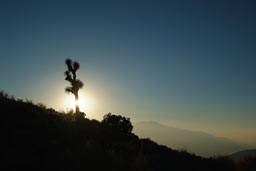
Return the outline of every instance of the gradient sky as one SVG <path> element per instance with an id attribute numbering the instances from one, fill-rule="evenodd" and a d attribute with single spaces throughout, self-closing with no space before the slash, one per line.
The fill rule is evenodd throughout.
<path id="1" fill-rule="evenodd" d="M 78 72 L 78 77 L 83 81 L 85 85 L 81 92 L 88 100 L 84 107 L 88 117 L 101 120 L 103 115 L 109 112 L 124 115 L 131 118 L 132 122 L 151 120 L 187 129 L 204 131 L 219 136 L 223 136 L 256 146 L 256 31 L 256 3 L 252 0 L 237 1 L 233 0 L 186 0 L 169 1 L 158 0 L 152 1 L 130 0 L 124 1 L 120 0 L 64 1 L 45 0 L 39 1 L 15 0 L 0 0 L 0 57 L 1 61 L 0 74 L 0 89 L 18 98 L 31 99 L 36 103 L 41 102 L 58 110 L 66 110 L 67 99 L 72 99 L 71 95 L 65 94 L 64 89 L 69 84 L 64 79 L 65 59 L 70 58 L 80 62 L 81 68 Z"/>

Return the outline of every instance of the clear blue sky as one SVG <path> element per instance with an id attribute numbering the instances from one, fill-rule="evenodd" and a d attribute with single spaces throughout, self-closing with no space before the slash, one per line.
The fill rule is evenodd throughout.
<path id="1" fill-rule="evenodd" d="M 62 102 L 62 98 L 71 97 L 64 94 L 64 89 L 68 84 L 64 79 L 63 72 L 67 69 L 63 61 L 67 58 L 71 58 L 80 62 L 81 68 L 78 72 L 78 77 L 83 81 L 85 85 L 81 92 L 90 97 L 87 104 L 87 115 L 91 118 L 101 119 L 104 114 L 110 112 L 131 117 L 132 121 L 147 120 L 153 120 L 172 125 L 189 129 L 206 131 L 219 136 L 224 136 L 256 145 L 256 44 L 256 3 L 252 0 L 239 1 L 231 0 L 186 0 L 169 1 L 159 0 L 152 1 L 130 0 L 124 1 L 120 0 L 64 1 L 45 0 L 39 1 L 15 0 L 1 0 L 0 5 L 0 56 L 1 60 L 0 75 L 0 89 L 14 95 L 18 98 L 29 98 L 36 102 L 41 102 L 58 110 L 65 109 Z"/>

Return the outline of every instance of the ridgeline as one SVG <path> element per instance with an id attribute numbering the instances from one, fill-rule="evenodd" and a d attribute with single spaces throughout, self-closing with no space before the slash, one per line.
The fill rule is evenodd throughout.
<path id="1" fill-rule="evenodd" d="M 76 119 L 72 113 L 61 113 L 51 109 L 47 109 L 45 105 L 39 104 L 35 105 L 30 101 L 25 101 L 13 98 L 2 92 L 0 94 L 1 120 L 1 124 L 3 128 L 2 140 L 3 158 L 1 167 L 5 170 L 22 170 L 20 169 L 48 170 L 77 171 L 86 170 L 137 171 L 162 171 L 166 170 L 181 171 L 235 171 L 235 164 L 226 157 L 209 158 L 205 158 L 191 154 L 185 151 L 178 151 L 156 143 L 148 139 L 141 139 L 131 132 L 132 128 L 130 124 L 129 131 L 124 131 L 122 124 L 118 126 L 114 126 L 110 124 L 106 124 L 106 119 L 100 122 L 96 120 L 91 120 L 84 118 Z M 128 119 L 120 116 L 115 118 Z M 117 116 L 110 114 L 108 116 Z"/>

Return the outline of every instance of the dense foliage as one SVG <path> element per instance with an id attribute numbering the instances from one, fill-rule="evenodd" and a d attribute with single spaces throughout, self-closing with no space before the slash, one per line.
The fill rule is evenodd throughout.
<path id="1" fill-rule="evenodd" d="M 132 131 L 133 127 L 131 121 L 130 123 L 130 119 L 120 115 L 114 115 L 110 113 L 109 113 L 105 115 L 104 114 L 102 124 L 108 127 L 109 128 L 113 129 L 113 131 L 117 130 L 120 131 L 125 134 L 130 134 Z"/>
<path id="2" fill-rule="evenodd" d="M 59 113 L 52 109 L 48 109 L 42 104 L 35 105 L 30 101 L 16 100 L 3 93 L 0 93 L 1 121 L 2 130 L 5 134 L 2 134 L 2 163 L 3 170 L 20 170 L 24 169 L 45 170 L 60 170 L 64 171 L 89 170 L 109 170 L 113 171 L 118 170 L 159 171 L 163 170 L 192 171 L 234 171 L 235 164 L 227 158 L 204 158 L 182 151 L 177 151 L 158 144 L 148 139 L 141 139 L 132 133 L 132 124 L 128 118 L 117 115 L 109 114 L 105 115 L 103 121 L 91 120 L 83 118 L 79 120 L 75 119 L 73 114 Z M 243 169 L 246 171 L 247 164 L 244 162 Z"/>

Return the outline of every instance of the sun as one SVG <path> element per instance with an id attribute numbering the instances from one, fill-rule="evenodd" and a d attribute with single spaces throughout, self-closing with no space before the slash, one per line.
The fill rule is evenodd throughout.
<path id="1" fill-rule="evenodd" d="M 78 105 L 80 109 L 80 111 L 84 111 L 85 110 L 85 106 L 88 105 L 88 101 L 86 97 L 82 96 L 81 97 L 80 95 L 79 100 L 75 101 L 77 100 L 73 100 L 74 104 L 71 105 L 74 106 Z"/>
<path id="2" fill-rule="evenodd" d="M 66 106 L 66 111 L 72 110 L 75 111 L 76 104 L 77 105 L 78 105 L 81 112 L 85 112 L 86 113 L 91 112 L 91 111 L 93 107 L 93 101 L 91 97 L 89 95 L 82 92 L 79 93 L 79 97 L 78 101 L 76 101 L 74 96 L 68 95 L 66 95 L 64 103 L 65 108 Z"/>

